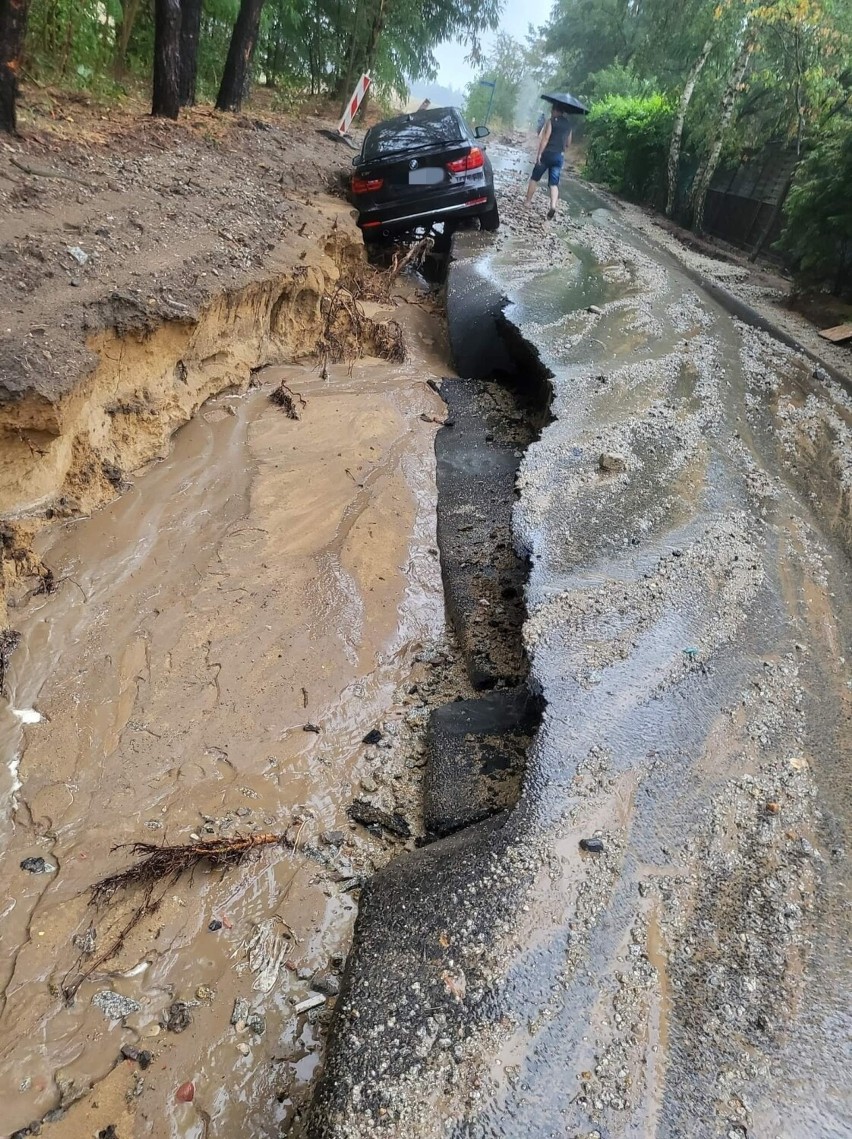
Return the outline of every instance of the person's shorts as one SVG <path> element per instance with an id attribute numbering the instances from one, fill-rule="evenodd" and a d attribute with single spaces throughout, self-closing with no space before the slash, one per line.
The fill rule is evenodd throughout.
<path id="1" fill-rule="evenodd" d="M 531 179 L 536 182 L 540 180 L 546 171 L 548 174 L 548 183 L 551 187 L 559 185 L 560 177 L 563 165 L 564 157 L 561 153 L 554 156 L 546 153 L 542 155 L 542 161 L 535 164 L 531 175 Z"/>

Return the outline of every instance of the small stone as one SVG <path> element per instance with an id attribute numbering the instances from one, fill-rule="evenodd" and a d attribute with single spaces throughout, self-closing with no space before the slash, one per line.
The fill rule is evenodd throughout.
<path id="1" fill-rule="evenodd" d="M 362 743 L 366 745 L 376 745 L 383 737 L 383 733 L 378 729 L 372 729 L 362 738 Z"/>
<path id="2" fill-rule="evenodd" d="M 165 1018 L 162 1022 L 163 1026 L 169 1031 L 176 1033 L 181 1033 L 190 1025 L 191 1021 L 188 1005 L 182 1001 L 175 1001 L 168 1008 L 165 1014 Z"/>
<path id="3" fill-rule="evenodd" d="M 81 266 L 86 264 L 89 260 L 89 256 L 83 249 L 78 246 L 74 246 L 70 247 L 67 247 L 68 252 L 75 261 Z"/>
<path id="4" fill-rule="evenodd" d="M 594 315 L 602 315 L 603 310 L 599 306 L 595 305 L 591 305 L 587 307 L 587 312 Z"/>
<path id="5" fill-rule="evenodd" d="M 580 849 L 588 853 L 603 853 L 605 848 L 603 840 L 597 837 L 581 839 L 579 843 Z"/>
<path id="6" fill-rule="evenodd" d="M 251 1010 L 248 1001 L 242 997 L 238 997 L 235 1001 L 230 1020 L 231 1026 L 235 1026 L 240 1022 L 246 1022 Z"/>
<path id="7" fill-rule="evenodd" d="M 109 990 L 100 990 L 93 995 L 92 1003 L 101 1010 L 108 1019 L 117 1021 L 139 1011 L 141 1007 L 137 1001 L 122 994 Z"/>
<path id="8" fill-rule="evenodd" d="M 27 857 L 20 862 L 21 869 L 35 874 L 48 873 L 56 871 L 56 866 L 46 862 L 44 858 L 39 857 Z"/>
<path id="9" fill-rule="evenodd" d="M 138 1048 L 132 1045 L 124 1045 L 121 1049 L 121 1054 L 124 1059 L 138 1063 L 142 1070 L 146 1070 L 150 1065 L 152 1061 L 152 1053 L 147 1050 Z"/>
<path id="10" fill-rule="evenodd" d="M 340 991 L 340 981 L 339 977 L 332 973 L 315 975 L 310 983 L 313 990 L 326 996 L 337 996 Z"/>
<path id="11" fill-rule="evenodd" d="M 212 919 L 208 925 L 208 930 L 211 932 L 217 932 L 223 928 L 223 924 L 220 920 L 216 919 Z"/>
<path id="12" fill-rule="evenodd" d="M 339 830 L 334 830 L 322 833 L 319 837 L 320 843 L 327 846 L 338 847 L 342 846 L 345 840 L 345 836 L 343 832 Z"/>
<path id="13" fill-rule="evenodd" d="M 247 1057 L 250 1053 L 250 1047 L 245 1042 L 241 1042 L 236 1045 L 237 1051 L 242 1055 Z"/>
<path id="14" fill-rule="evenodd" d="M 195 993 L 196 998 L 201 1001 L 212 1001 L 215 996 L 215 990 L 209 986 L 202 984 L 197 987 Z"/>
<path id="15" fill-rule="evenodd" d="M 364 777 L 360 780 L 360 785 L 363 791 L 368 794 L 375 793 L 378 789 L 378 785 L 375 779 L 368 775 Z"/>
<path id="16" fill-rule="evenodd" d="M 600 454 L 598 462 L 601 471 L 609 473 L 620 473 L 626 470 L 627 465 L 626 458 L 621 454 L 614 452 L 605 452 Z"/>
<path id="17" fill-rule="evenodd" d="M 765 809 L 767 813 L 771 814 L 775 814 L 779 813 L 780 809 L 780 804 L 774 801 L 770 801 L 765 804 Z"/>
<path id="18" fill-rule="evenodd" d="M 258 1036 L 263 1034 L 266 1029 L 266 1022 L 264 1016 L 256 1010 L 251 1010 L 245 1022 L 248 1030 Z"/>
<path id="19" fill-rule="evenodd" d="M 176 1093 L 176 1099 L 180 1102 L 190 1102 L 194 1099 L 195 1089 L 193 1081 L 187 1081 L 179 1086 Z"/>

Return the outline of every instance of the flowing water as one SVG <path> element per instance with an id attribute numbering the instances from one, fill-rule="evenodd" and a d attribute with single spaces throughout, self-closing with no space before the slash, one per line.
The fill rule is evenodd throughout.
<path id="1" fill-rule="evenodd" d="M 135 1126 L 140 1134 L 201 1136 L 209 1123 L 254 1135 L 276 1135 L 303 1098 L 317 1063 L 325 1013 L 295 1017 L 292 1006 L 307 996 L 312 975 L 338 972 L 351 932 L 359 883 L 390 855 L 392 846 L 351 830 L 344 812 L 364 771 L 362 736 L 382 720 L 397 721 L 410 710 L 395 695 L 419 668 L 413 659 L 442 637 L 443 615 L 434 527 L 433 418 L 443 406 L 424 381 L 441 370 L 440 325 L 417 306 L 406 306 L 409 361 L 401 366 L 368 360 L 334 369 L 328 382 L 308 367 L 269 368 L 259 391 L 214 399 L 176 437 L 168 458 L 151 465 L 120 498 L 91 517 L 43 535 L 40 553 L 55 575 L 56 592 L 21 598 L 12 618 L 23 636 L 7 680 L 9 701 L 0 708 L 4 855 L 8 890 L 2 917 L 2 1097 L 4 1134 L 71 1102 L 94 1081 L 108 1111 L 117 1111 L 105 1090 L 117 1083 L 136 1100 Z M 157 886 L 162 901 L 100 966 L 99 955 L 120 932 L 135 895 L 96 911 L 86 903 L 88 886 L 130 861 L 119 843 L 177 841 L 262 832 L 288 833 L 288 845 L 270 849 L 228 874 L 203 869 Z M 304 398 L 300 420 L 289 419 L 267 396 L 282 379 Z M 154 1051 L 154 1062 L 139 1085 L 133 1064 L 115 1065 L 125 1043 Z M 266 1019 L 263 1035 L 230 1023 L 238 996 Z M 179 1034 L 160 1025 L 173 1001 L 186 1002 L 192 1024 Z M 106 990 L 133 1002 L 109 1017 L 92 999 Z M 27 857 L 43 857 L 49 870 L 32 874 L 18 866 Z M 72 1113 L 51 1126 L 79 1134 L 83 1122 Z M 194 1104 L 176 1103 L 177 1086 L 195 1082 Z M 100 1116 L 96 1129 L 124 1119 Z"/>

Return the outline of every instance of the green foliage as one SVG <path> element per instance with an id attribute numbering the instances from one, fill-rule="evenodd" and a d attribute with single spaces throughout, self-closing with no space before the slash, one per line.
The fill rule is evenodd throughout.
<path id="1" fill-rule="evenodd" d="M 526 74 L 527 66 L 523 47 L 507 34 L 501 33 L 497 38 L 494 48 L 487 58 L 485 69 L 468 85 L 466 93 L 466 115 L 471 122 L 483 124 L 491 102 L 490 124 L 511 127 L 514 123 L 516 107 L 521 86 Z M 493 97 L 491 88 L 482 85 L 482 81 L 494 82 Z"/>
<path id="2" fill-rule="evenodd" d="M 660 205 L 665 197 L 664 171 L 674 117 L 674 107 L 664 95 L 658 93 L 647 96 L 608 96 L 594 105 L 587 121 L 588 148 L 585 172 L 587 176 L 634 200 Z"/>
<path id="3" fill-rule="evenodd" d="M 254 77 L 282 91 L 280 102 L 296 106 L 301 98 L 322 93 L 342 98 L 364 70 L 372 72 L 375 98 L 381 99 L 393 92 L 405 97 L 409 79 L 432 78 L 437 71 L 433 50 L 442 40 L 453 39 L 467 44 L 476 58 L 482 31 L 496 27 L 502 0 L 432 0 L 426 5 L 417 0 L 277 0 L 266 0 L 253 61 Z M 152 0 L 31 0 L 24 66 L 38 78 L 68 86 L 109 90 L 126 72 L 147 79 L 151 73 L 155 36 Z M 241 0 L 204 0 L 198 55 L 198 96 L 212 98 L 218 87 Z"/>
<path id="4" fill-rule="evenodd" d="M 51 81 L 63 81 L 72 87 L 87 88 L 95 85 L 112 60 L 115 23 L 122 13 L 117 0 L 101 3 L 96 0 L 32 0 L 28 21 L 28 37 L 29 61 L 37 71 Z"/>
<path id="5" fill-rule="evenodd" d="M 599 101 L 611 96 L 645 97 L 653 94 L 660 89 L 654 77 L 644 77 L 637 74 L 632 67 L 618 63 L 613 63 L 589 76 L 586 85 L 586 92 L 591 101 Z"/>
<path id="6" fill-rule="evenodd" d="M 838 294 L 852 291 L 852 153 L 852 118 L 847 118 L 833 126 L 800 164 L 785 205 L 785 226 L 778 246 L 790 254 L 795 273 L 802 284 L 812 286 L 829 286 Z"/>
<path id="7" fill-rule="evenodd" d="M 554 80 L 555 62 L 546 52 L 541 38 L 531 34 L 523 44 L 502 32 L 497 38 L 494 47 L 483 62 L 483 66 L 467 87 L 465 109 L 468 120 L 478 123 L 484 122 L 491 94 L 491 89 L 480 85 L 482 80 L 496 82 L 489 124 L 504 127 L 531 128 L 544 105 L 540 101 L 541 91 L 556 85 Z"/>

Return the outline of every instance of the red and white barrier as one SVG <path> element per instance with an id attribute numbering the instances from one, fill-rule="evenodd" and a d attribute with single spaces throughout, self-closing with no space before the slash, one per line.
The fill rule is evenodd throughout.
<path id="1" fill-rule="evenodd" d="M 345 111 L 338 127 L 338 133 L 343 136 L 347 133 L 371 83 L 371 77 L 367 74 L 363 74 L 360 79 L 348 103 Z"/>

